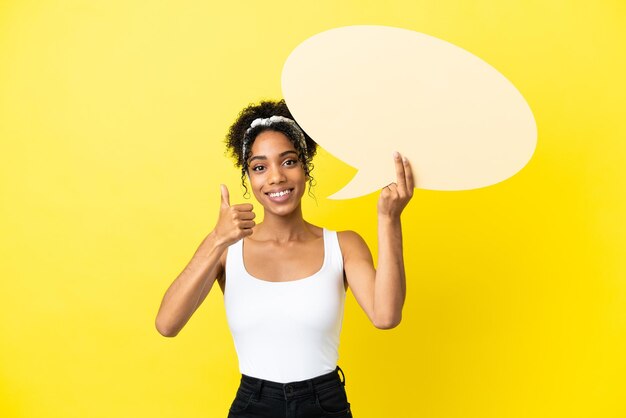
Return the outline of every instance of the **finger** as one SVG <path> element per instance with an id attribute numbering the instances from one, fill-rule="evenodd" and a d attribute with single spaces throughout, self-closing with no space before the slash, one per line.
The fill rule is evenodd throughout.
<path id="1" fill-rule="evenodd" d="M 403 161 L 405 169 L 406 184 L 407 190 L 407 191 L 411 197 L 412 196 L 415 185 L 414 186 L 414 181 L 412 169 L 410 163 L 406 157 L 403 157 Z"/>
<path id="2" fill-rule="evenodd" d="M 226 185 L 222 184 L 220 184 L 221 192 L 222 199 L 221 204 L 224 207 L 228 207 L 230 206 L 229 197 L 229 193 Z"/>
<path id="3" fill-rule="evenodd" d="M 240 212 L 249 212 L 253 210 L 253 205 L 249 203 L 243 203 L 241 204 L 237 204 L 232 206 L 234 209 Z"/>
<path id="4" fill-rule="evenodd" d="M 254 227 L 255 226 L 255 222 L 253 221 L 243 221 L 239 223 L 240 230 L 241 229 L 249 229 Z"/>
<path id="5" fill-rule="evenodd" d="M 396 169 L 397 185 L 401 192 L 406 190 L 406 186 L 404 166 L 401 155 L 396 151 L 394 154 L 394 160 Z"/>
<path id="6" fill-rule="evenodd" d="M 250 211 L 240 211 L 242 212 L 238 212 L 238 218 L 244 220 L 250 220 L 255 218 L 256 216 L 254 212 Z"/>
<path id="7" fill-rule="evenodd" d="M 386 199 L 397 194 L 396 187 L 395 183 L 390 183 L 390 184 L 384 187 L 381 191 L 381 196 Z"/>
<path id="8" fill-rule="evenodd" d="M 391 183 L 386 187 L 389 193 L 389 196 L 393 198 L 397 197 L 399 194 L 398 185 L 395 183 Z"/>

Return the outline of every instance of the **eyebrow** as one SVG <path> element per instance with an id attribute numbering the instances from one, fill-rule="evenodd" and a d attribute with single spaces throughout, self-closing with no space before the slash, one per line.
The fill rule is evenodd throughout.
<path id="1" fill-rule="evenodd" d="M 256 159 L 263 160 L 267 160 L 267 157 L 263 155 L 256 155 L 249 159 L 249 163 Z M 278 157 L 282 157 L 288 154 L 292 153 L 296 155 L 297 157 L 297 155 L 296 151 L 292 150 L 287 150 L 278 155 L 280 156 Z"/>

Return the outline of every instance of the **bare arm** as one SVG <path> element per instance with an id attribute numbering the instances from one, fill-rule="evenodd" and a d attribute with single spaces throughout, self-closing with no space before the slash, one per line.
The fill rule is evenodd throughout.
<path id="1" fill-rule="evenodd" d="M 397 326 L 401 322 L 402 311 L 406 295 L 406 281 L 403 256 L 402 235 L 401 223 L 399 218 L 391 218 L 379 216 L 378 223 L 378 264 L 376 272 L 374 306 L 374 311 L 385 329 Z"/>
<path id="2" fill-rule="evenodd" d="M 222 199 L 218 221 L 216 227 L 203 241 L 188 264 L 166 291 L 157 314 L 155 325 L 160 334 L 167 337 L 175 337 L 185 325 L 210 291 L 217 277 L 222 275 L 224 267 L 220 261 L 220 257 L 229 246 L 246 236 L 251 235 L 255 217 L 252 205 L 248 203 L 230 206 L 228 189 L 222 185 Z"/>
<path id="3" fill-rule="evenodd" d="M 220 257 L 227 247 L 218 243 L 215 235 L 212 231 L 203 241 L 198 248 L 189 263 L 167 290 L 161 303 L 155 322 L 156 327 L 160 334 L 167 337 L 175 337 L 185 325 L 196 310 L 202 300 L 210 291 L 215 281 L 216 277 L 222 273 L 222 267 L 220 263 Z"/>
<path id="4" fill-rule="evenodd" d="M 378 204 L 378 269 L 374 268 L 371 254 L 365 241 L 355 232 L 347 231 L 342 234 L 345 245 L 344 268 L 348 282 L 357 301 L 375 326 L 381 329 L 395 328 L 401 321 L 402 311 L 406 296 L 406 282 L 403 253 L 401 219 L 401 212 L 412 197 L 414 185 L 410 163 L 397 154 L 395 161 L 398 182 L 386 186 L 381 192 Z"/>
<path id="5" fill-rule="evenodd" d="M 353 231 L 342 231 L 341 236 L 344 255 L 344 268 L 348 283 L 357 301 L 375 327 L 381 329 L 388 329 L 396 327 L 401 321 L 403 307 L 406 295 L 406 282 L 402 246 L 402 234 L 400 221 L 379 216 L 378 225 L 378 268 L 374 268 L 372 256 L 367 244 L 359 234 Z"/>

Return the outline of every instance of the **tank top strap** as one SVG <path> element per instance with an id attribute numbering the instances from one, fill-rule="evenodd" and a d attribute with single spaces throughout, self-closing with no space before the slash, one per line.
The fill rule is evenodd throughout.
<path id="1" fill-rule="evenodd" d="M 333 230 L 328 230 L 324 228 L 325 249 L 328 253 L 329 260 L 329 266 L 335 271 L 340 271 L 343 277 L 343 257 L 339 243 L 337 231 Z"/>
<path id="2" fill-rule="evenodd" d="M 230 245 L 227 249 L 225 264 L 226 284 L 226 288 L 232 288 L 238 285 L 238 283 L 245 273 L 243 262 L 242 243 L 243 245 L 242 238 L 236 242 Z"/>

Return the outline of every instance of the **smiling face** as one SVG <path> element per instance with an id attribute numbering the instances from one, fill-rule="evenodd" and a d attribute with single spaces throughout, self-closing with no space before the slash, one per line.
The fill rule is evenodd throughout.
<path id="1" fill-rule="evenodd" d="M 302 166 L 293 143 L 281 132 L 268 130 L 260 133 L 253 142 L 248 163 L 248 174 L 251 187 L 256 198 L 265 208 L 266 214 L 270 212 L 280 216 L 291 214 L 295 209 L 300 210 L 300 202 L 305 189 L 306 177 Z"/>

